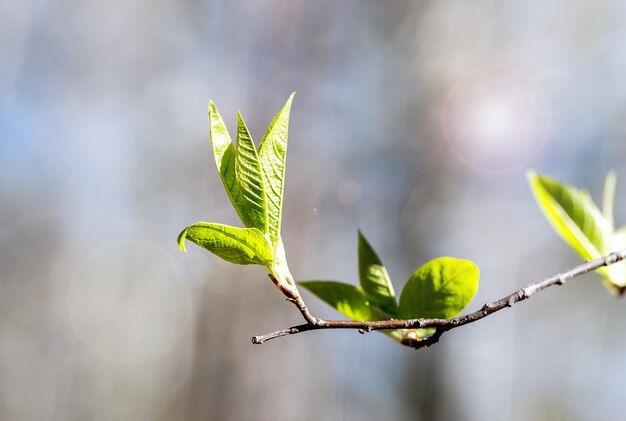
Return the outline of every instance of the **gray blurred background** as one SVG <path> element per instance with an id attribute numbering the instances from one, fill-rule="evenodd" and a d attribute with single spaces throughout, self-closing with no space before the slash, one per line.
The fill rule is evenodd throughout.
<path id="1" fill-rule="evenodd" d="M 291 91 L 298 91 L 292 111 L 282 232 L 292 272 L 299 279 L 331 279 L 357 283 L 356 230 L 360 227 L 386 263 L 398 292 L 413 270 L 431 258 L 447 255 L 474 260 L 481 267 L 481 286 L 470 310 L 543 277 L 576 265 L 580 261 L 547 225 L 527 187 L 525 170 L 535 168 L 599 194 L 607 169 L 618 171 L 616 223 L 626 223 L 625 115 L 626 111 L 626 3 L 618 1 L 476 1 L 238 0 L 202 1 L 6 0 L 0 3 L 0 420 L 560 420 L 623 419 L 626 388 L 626 302 L 610 296 L 593 273 L 449 335 L 433 348 L 417 351 L 397 345 L 383 335 L 336 331 L 309 333 L 254 346 L 249 337 L 300 322 L 300 316 L 280 295 L 261 268 L 230 265 L 194 246 L 184 255 L 174 241 L 182 228 L 199 220 L 238 224 L 211 158 L 206 107 L 213 98 L 234 135 L 237 109 L 241 110 L 257 142 Z M 311 309 L 322 317 L 340 317 L 318 300 L 306 294 Z"/>

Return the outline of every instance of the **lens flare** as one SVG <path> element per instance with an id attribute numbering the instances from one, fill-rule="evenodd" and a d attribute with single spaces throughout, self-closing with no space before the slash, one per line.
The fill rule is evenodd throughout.
<path id="1" fill-rule="evenodd" d="M 546 141 L 550 125 L 550 107 L 545 95 L 534 80 L 525 74 L 515 69 L 502 67 L 490 67 L 480 69 L 459 80 L 452 88 L 447 96 L 443 107 L 442 120 L 444 138 L 455 156 L 463 163 L 478 171 L 496 173 L 515 171 L 529 164 L 540 152 Z"/>

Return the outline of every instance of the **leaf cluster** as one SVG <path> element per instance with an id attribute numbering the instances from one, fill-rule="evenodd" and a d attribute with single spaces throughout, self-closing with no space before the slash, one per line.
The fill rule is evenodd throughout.
<path id="1" fill-rule="evenodd" d="M 210 136 L 216 165 L 228 197 L 245 228 L 235 227 L 216 223 L 198 222 L 184 229 L 177 238 L 181 250 L 185 251 L 185 239 L 195 243 L 227 261 L 241 265 L 254 264 L 267 266 L 277 278 L 281 278 L 275 263 L 285 255 L 280 234 L 286 154 L 287 148 L 289 115 L 294 94 L 292 94 L 269 126 L 257 149 L 243 118 L 238 111 L 238 127 L 235 147 L 224 122 L 215 104 L 211 101 L 208 108 L 208 116 L 210 124 Z"/>
<path id="2" fill-rule="evenodd" d="M 271 123 L 257 148 L 240 112 L 235 146 L 214 102 L 209 103 L 210 134 L 215 162 L 226 192 L 244 227 L 236 227 L 216 223 L 198 222 L 184 229 L 178 237 L 179 247 L 185 252 L 185 240 L 191 241 L 227 261 L 241 265 L 256 264 L 267 267 L 274 282 L 298 307 L 310 325 L 317 323 L 306 308 L 288 268 L 281 236 L 281 223 L 289 118 L 293 93 Z M 397 319 L 451 319 L 463 311 L 473 298 L 478 288 L 479 269 L 472 261 L 449 257 L 439 257 L 421 266 L 408 278 L 398 300 L 388 273 L 380 258 L 363 234 L 358 231 L 358 260 L 359 286 L 336 281 L 304 281 L 299 284 L 349 318 L 361 322 Z M 626 226 L 615 231 L 613 217 L 615 176 L 612 172 L 606 177 L 602 210 L 595 204 L 588 192 L 530 170 L 527 179 L 539 206 L 557 233 L 585 260 L 597 259 L 615 250 L 626 248 Z M 626 289 L 626 261 L 597 269 L 611 293 L 622 294 Z M 426 329 L 398 329 L 381 331 L 404 345 L 414 345 L 435 333 L 434 328 Z"/>
<path id="3" fill-rule="evenodd" d="M 404 286 L 398 303 L 389 275 L 381 260 L 363 234 L 359 230 L 358 237 L 358 262 L 360 286 L 334 281 L 308 281 L 299 283 L 348 318 L 359 321 L 366 321 L 398 319 L 435 318 L 447 319 L 456 316 L 467 306 L 474 296 L 478 288 L 479 270 L 475 264 L 468 260 L 446 257 L 439 257 L 419 267 L 410 277 Z M 433 333 L 434 329 L 399 329 L 383 331 L 396 341 L 408 345 Z"/>

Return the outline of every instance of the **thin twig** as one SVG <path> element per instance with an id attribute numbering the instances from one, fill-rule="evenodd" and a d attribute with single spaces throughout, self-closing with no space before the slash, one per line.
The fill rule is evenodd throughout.
<path id="1" fill-rule="evenodd" d="M 479 310 L 463 316 L 458 316 L 451 319 L 412 319 L 400 320 L 396 319 L 376 321 L 324 320 L 312 316 L 301 298 L 293 301 L 299 309 L 307 323 L 262 335 L 252 337 L 252 343 L 261 344 L 272 339 L 314 330 L 331 329 L 357 329 L 361 333 L 366 333 L 374 330 L 391 329 L 404 329 L 435 328 L 435 332 L 429 337 L 404 343 L 417 349 L 429 346 L 437 342 L 444 333 L 455 328 L 477 321 L 521 301 L 526 300 L 542 290 L 555 285 L 562 285 L 573 278 L 626 259 L 626 249 L 604 257 L 583 263 L 565 272 L 541 280 L 500 299 L 486 304 Z"/>
<path id="2" fill-rule="evenodd" d="M 283 287 L 278 281 L 274 275 L 268 273 L 268 275 L 273 282 L 283 293 L 288 298 L 285 300 L 292 302 L 298 309 L 302 315 L 309 325 L 317 325 L 320 319 L 312 315 L 298 291 L 297 288 L 293 289 L 288 289 Z"/>

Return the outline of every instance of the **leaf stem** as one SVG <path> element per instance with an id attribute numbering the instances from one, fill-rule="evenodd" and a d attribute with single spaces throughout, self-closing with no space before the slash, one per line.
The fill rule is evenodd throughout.
<path id="1" fill-rule="evenodd" d="M 516 303 L 530 298 L 537 293 L 552 286 L 561 285 L 576 277 L 593 271 L 602 267 L 611 265 L 620 261 L 626 259 L 626 249 L 594 260 L 583 263 L 567 271 L 549 277 L 518 290 L 500 299 L 483 305 L 481 309 L 463 316 L 458 316 L 451 319 L 409 319 L 401 320 L 395 319 L 376 321 L 326 320 L 315 317 L 310 313 L 301 297 L 289 297 L 288 300 L 293 302 L 297 306 L 307 323 L 276 331 L 266 334 L 252 337 L 252 344 L 262 344 L 272 339 L 314 330 L 333 329 L 356 329 L 361 333 L 365 333 L 375 330 L 390 329 L 435 328 L 434 334 L 423 339 L 411 340 L 403 344 L 417 349 L 427 347 L 437 343 L 442 335 L 449 330 L 472 323 L 495 313 Z M 271 275 L 269 276 L 276 282 L 275 278 Z"/>

